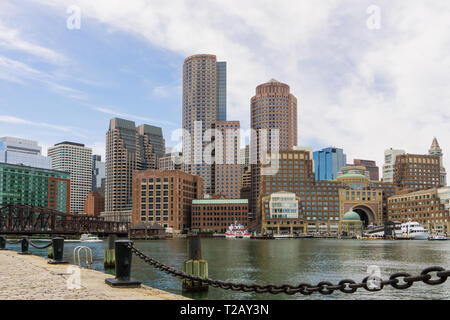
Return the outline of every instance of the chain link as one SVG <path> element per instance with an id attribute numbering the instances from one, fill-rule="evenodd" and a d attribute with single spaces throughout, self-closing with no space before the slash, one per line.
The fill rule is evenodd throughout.
<path id="1" fill-rule="evenodd" d="M 176 277 L 227 290 L 248 292 L 277 294 L 284 293 L 289 295 L 293 295 L 299 293 L 303 295 L 310 295 L 317 291 L 323 295 L 329 295 L 336 291 L 348 294 L 354 293 L 360 288 L 373 292 L 382 290 L 385 286 L 390 285 L 396 289 L 406 289 L 412 286 L 416 282 L 423 282 L 430 285 L 435 285 L 444 283 L 450 275 L 450 270 L 446 270 L 441 267 L 432 267 L 424 269 L 419 276 L 412 276 L 405 272 L 393 273 L 388 280 L 384 280 L 378 277 L 365 277 L 361 283 L 356 283 L 354 280 L 348 279 L 341 280 L 338 285 L 334 285 L 330 282 L 326 281 L 321 282 L 315 286 L 308 283 L 301 283 L 296 286 L 286 284 L 279 286 L 270 284 L 266 285 L 237 283 L 223 281 L 197 277 L 183 272 L 159 262 L 149 257 L 140 251 L 132 244 L 128 244 L 128 248 L 137 256 L 147 263 L 163 271 Z M 436 272 L 437 279 L 431 280 L 432 276 L 429 273 Z M 368 281 L 371 280 L 374 286 L 369 286 Z M 398 284 L 402 278 L 403 284 Z"/>

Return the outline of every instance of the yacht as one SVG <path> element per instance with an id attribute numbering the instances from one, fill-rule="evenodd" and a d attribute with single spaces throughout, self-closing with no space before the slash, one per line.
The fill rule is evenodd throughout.
<path id="1" fill-rule="evenodd" d="M 429 234 L 418 222 L 410 221 L 401 224 L 401 228 L 402 236 L 403 238 L 407 238 L 415 240 L 427 240 L 429 236 Z"/>
<path id="2" fill-rule="evenodd" d="M 102 242 L 102 240 L 98 238 L 99 237 L 92 234 L 82 234 L 80 238 L 80 242 Z"/>
<path id="3" fill-rule="evenodd" d="M 226 239 L 249 239 L 251 235 L 245 227 L 241 224 L 234 223 L 236 224 L 231 224 L 228 228 L 227 232 L 225 234 Z"/>
<path id="4" fill-rule="evenodd" d="M 443 241 L 450 240 L 450 238 L 447 237 L 442 235 L 430 235 L 428 238 L 428 240 L 433 241 Z"/>

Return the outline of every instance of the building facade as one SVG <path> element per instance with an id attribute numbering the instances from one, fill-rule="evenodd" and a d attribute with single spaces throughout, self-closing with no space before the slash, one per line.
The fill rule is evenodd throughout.
<path id="1" fill-rule="evenodd" d="M 156 160 L 165 155 L 165 140 L 163 136 L 162 128 L 150 125 L 144 124 L 137 127 L 137 132 L 140 137 L 146 137 L 145 142 L 152 146 L 152 151 L 156 156 Z M 144 143 L 144 139 L 143 140 Z"/>
<path id="2" fill-rule="evenodd" d="M 348 174 L 331 181 L 316 181 L 314 176 L 312 154 L 307 150 L 292 150 L 271 154 L 271 162 L 278 161 L 278 169 L 271 174 L 261 175 L 260 197 L 265 197 L 280 191 L 293 193 L 301 199 L 301 211 L 304 217 L 305 225 L 305 232 L 310 233 L 322 232 L 337 233 L 341 217 L 351 209 L 358 213 L 365 224 L 381 224 L 385 222 L 387 217 L 386 206 L 387 198 L 395 194 L 396 187 L 394 184 L 374 181 L 370 181 L 366 176 L 357 174 Z M 257 212 L 258 226 L 261 227 L 262 206 L 260 205 Z M 263 203 L 259 198 L 259 204 Z"/>
<path id="3" fill-rule="evenodd" d="M 354 159 L 353 164 L 359 166 L 364 166 L 369 173 L 369 179 L 372 181 L 379 181 L 379 168 L 376 164 L 376 162 L 372 160 L 368 160 Z"/>
<path id="4" fill-rule="evenodd" d="M 97 191 L 92 191 L 88 193 L 84 206 L 84 213 L 93 216 L 100 216 L 101 213 L 104 212 L 105 208 L 105 199 L 104 195 Z"/>
<path id="5" fill-rule="evenodd" d="M 441 164 L 440 171 L 440 185 L 443 186 L 447 186 L 447 181 L 446 172 L 443 161 L 443 153 L 436 138 L 436 136 L 433 140 L 432 145 L 429 150 L 429 154 L 431 155 L 438 156 L 440 159 L 440 166 Z"/>
<path id="6" fill-rule="evenodd" d="M 383 181 L 393 183 L 394 181 L 394 175 L 396 158 L 398 155 L 402 155 L 406 153 L 404 150 L 398 150 L 390 148 L 391 149 L 385 150 L 384 155 L 383 176 Z"/>
<path id="7" fill-rule="evenodd" d="M 450 232 L 450 218 L 449 213 L 450 209 L 450 205 L 449 201 L 450 197 L 450 188 L 446 187 L 447 188 L 434 188 L 426 190 L 422 190 L 410 193 L 406 193 L 393 196 L 388 199 L 388 217 L 390 221 L 399 221 L 403 223 L 411 220 L 419 223 L 430 232 L 437 233 L 446 233 Z"/>
<path id="8" fill-rule="evenodd" d="M 403 154 L 405 155 L 397 155 L 394 170 L 394 183 L 401 189 L 406 189 L 412 191 L 422 190 L 441 186 L 441 170 L 440 157 L 436 155 Z"/>
<path id="9" fill-rule="evenodd" d="M 360 174 L 366 176 L 369 180 L 370 178 L 370 174 L 369 172 L 365 166 L 357 165 L 345 165 L 339 170 L 337 174 L 337 178 L 338 178 L 343 175 L 348 174 Z"/>
<path id="10" fill-rule="evenodd" d="M 83 213 L 84 209 L 84 204 L 87 194 L 92 190 L 92 149 L 87 147 L 83 144 L 64 141 L 53 146 L 48 149 L 48 155 L 52 160 L 52 167 L 57 170 L 69 172 L 71 181 L 70 185 L 71 189 L 70 208 L 70 213 Z"/>
<path id="11" fill-rule="evenodd" d="M 95 191 L 97 190 L 104 194 L 104 190 L 106 181 L 106 166 L 105 162 L 102 162 L 102 159 L 100 155 L 93 155 L 92 158 L 92 187 L 91 191 Z"/>
<path id="12" fill-rule="evenodd" d="M 185 59 L 183 66 L 183 109 L 182 120 L 184 132 L 183 135 L 183 150 L 182 150 L 186 172 L 194 175 L 198 175 L 204 180 L 204 192 L 208 194 L 214 194 L 214 179 L 210 159 L 204 159 L 204 151 L 211 145 L 213 134 L 211 130 L 216 121 L 221 120 L 226 120 L 226 64 L 217 62 L 215 55 L 203 54 L 191 56 Z M 212 156 L 212 148 L 207 156 L 209 158 Z"/>
<path id="13" fill-rule="evenodd" d="M 174 233 L 178 233 L 187 232 L 191 227 L 191 212 L 192 200 L 202 198 L 203 188 L 203 182 L 201 178 L 184 172 L 178 171 L 143 170 L 145 171 L 135 171 L 133 177 L 133 195 L 132 216 L 131 221 L 133 227 L 141 222 L 157 223 L 163 226 L 166 230 L 170 229 Z"/>
<path id="14" fill-rule="evenodd" d="M 36 141 L 28 140 L 19 138 L 11 137 L 0 137 L 0 162 L 4 163 L 15 164 L 21 164 L 25 166 L 36 167 L 34 168 L 52 169 L 52 162 L 51 158 L 47 157 L 41 155 L 41 148 Z"/>
<path id="15" fill-rule="evenodd" d="M 252 181 L 251 186 L 250 212 L 256 212 L 258 205 L 258 201 L 260 186 L 261 164 L 266 162 L 266 152 L 280 150 L 291 150 L 296 146 L 298 141 L 297 116 L 297 98 L 290 91 L 289 85 L 281 83 L 274 79 L 271 80 L 256 87 L 256 94 L 251 99 L 251 128 L 252 130 L 250 148 L 251 177 Z"/>
<path id="16" fill-rule="evenodd" d="M 281 191 L 261 198 L 262 217 L 261 222 L 261 233 L 264 234 L 303 234 L 305 231 L 305 218 L 302 211 L 302 207 L 300 199 L 295 193 L 290 193 Z"/>
<path id="17" fill-rule="evenodd" d="M 66 213 L 70 213 L 70 173 L 57 170 L 30 167 L 28 166 L 0 163 L 0 204 L 22 204 L 52 209 L 61 212 Z"/>
<path id="18" fill-rule="evenodd" d="M 213 187 L 215 195 L 224 196 L 228 198 L 233 198 L 237 199 L 240 197 L 241 181 L 241 168 L 239 156 L 240 156 L 240 121 L 217 121 L 215 124 L 215 159 L 213 167 L 214 183 Z"/>
<path id="19" fill-rule="evenodd" d="M 184 166 L 182 153 L 181 152 L 178 152 L 174 153 L 169 153 L 159 158 L 158 169 L 161 170 L 177 170 L 184 171 Z"/>
<path id="20" fill-rule="evenodd" d="M 248 227 L 248 201 L 245 199 L 205 199 L 203 200 L 192 200 L 191 230 L 193 232 L 220 233 L 224 234 L 232 223 L 238 223 Z"/>
<path id="21" fill-rule="evenodd" d="M 342 167 L 346 165 L 347 158 L 342 149 L 331 147 L 314 152 L 313 157 L 315 168 L 315 179 L 318 181 L 332 180 L 336 179 L 339 171 Z"/>
<path id="22" fill-rule="evenodd" d="M 110 124 L 109 129 L 106 135 L 106 177 L 105 200 L 105 212 L 101 215 L 110 220 L 131 222 L 132 195 L 132 189 L 133 173 L 137 170 L 156 169 L 157 165 L 156 160 L 156 155 L 153 151 L 149 136 L 146 133 L 145 127 L 141 127 L 140 131 L 136 127 L 134 122 L 118 118 L 110 119 Z M 143 132 L 143 134 L 138 133 Z"/>

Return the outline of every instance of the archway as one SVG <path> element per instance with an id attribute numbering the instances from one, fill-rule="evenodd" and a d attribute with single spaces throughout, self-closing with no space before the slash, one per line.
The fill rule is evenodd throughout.
<path id="1" fill-rule="evenodd" d="M 352 209 L 352 210 L 357 213 L 360 217 L 362 222 L 363 222 L 363 227 L 366 228 L 371 224 L 373 224 L 375 221 L 375 216 L 373 212 L 369 207 L 363 206 L 357 206 Z"/>

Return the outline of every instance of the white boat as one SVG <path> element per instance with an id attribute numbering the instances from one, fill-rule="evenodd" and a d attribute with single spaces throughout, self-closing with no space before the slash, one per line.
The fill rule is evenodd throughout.
<path id="1" fill-rule="evenodd" d="M 228 228 L 227 232 L 225 234 L 226 239 L 249 239 L 251 235 L 245 227 L 241 224 L 234 223 L 236 224 L 231 224 Z"/>
<path id="2" fill-rule="evenodd" d="M 273 238 L 276 239 L 288 239 L 293 238 L 293 235 L 287 234 L 273 234 Z"/>
<path id="3" fill-rule="evenodd" d="M 99 239 L 98 236 L 96 236 L 92 234 L 82 234 L 80 238 L 80 242 L 101 242 L 104 240 Z"/>
<path id="4" fill-rule="evenodd" d="M 415 240 L 427 240 L 429 236 L 429 234 L 418 222 L 410 221 L 401 224 L 401 228 L 402 236 L 403 238 L 407 238 Z"/>
<path id="5" fill-rule="evenodd" d="M 450 238 L 445 237 L 447 236 L 439 235 L 432 235 L 431 237 L 431 234 L 428 238 L 428 240 L 433 241 L 443 241 L 450 240 Z"/>

